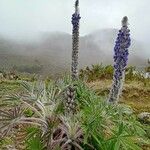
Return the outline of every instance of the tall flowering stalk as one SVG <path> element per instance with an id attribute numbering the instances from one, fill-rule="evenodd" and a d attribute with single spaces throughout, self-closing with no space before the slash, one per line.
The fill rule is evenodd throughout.
<path id="1" fill-rule="evenodd" d="M 72 36 L 72 64 L 71 68 L 72 74 L 72 80 L 74 80 L 78 79 L 78 61 L 79 45 L 79 22 L 81 18 L 80 16 L 79 9 L 79 0 L 76 0 L 75 5 L 75 12 L 72 16 L 72 23 L 73 27 Z"/>
<path id="2" fill-rule="evenodd" d="M 112 103 L 114 103 L 118 102 L 119 97 L 122 91 L 123 82 L 125 77 L 125 69 L 127 65 L 129 52 L 128 53 L 128 48 L 129 48 L 131 44 L 130 33 L 129 34 L 130 30 L 128 28 L 128 18 L 125 16 L 122 20 L 122 27 L 119 31 L 117 39 L 115 43 L 114 52 L 114 69 L 113 82 L 109 97 L 108 101 Z"/>
<path id="3" fill-rule="evenodd" d="M 79 22 L 81 18 L 79 12 L 79 0 L 76 0 L 75 5 L 75 12 L 72 16 L 72 23 L 73 27 L 72 36 L 72 57 L 71 74 L 72 80 L 73 82 L 77 80 L 78 78 L 78 61 L 79 45 Z M 67 88 L 66 95 L 66 103 L 65 105 L 68 113 L 74 113 L 75 111 L 75 99 L 76 89 L 75 85 L 71 85 Z"/>

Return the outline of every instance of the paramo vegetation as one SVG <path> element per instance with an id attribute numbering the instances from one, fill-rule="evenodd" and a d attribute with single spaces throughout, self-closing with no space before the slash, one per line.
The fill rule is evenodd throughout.
<path id="1" fill-rule="evenodd" d="M 149 78 L 146 78 L 136 71 L 134 67 L 127 67 L 128 61 L 128 56 L 130 53 L 130 46 L 132 42 L 130 38 L 130 31 L 128 25 L 128 17 L 123 17 L 121 24 L 121 28 L 118 32 L 118 36 L 115 43 L 114 52 L 114 65 L 102 66 L 104 65 L 93 65 L 84 69 L 79 70 L 78 62 L 79 52 L 79 30 L 80 21 L 79 0 L 76 0 L 75 5 L 75 11 L 72 17 L 72 24 L 73 28 L 72 33 L 72 55 L 71 74 L 62 77 L 56 80 L 49 79 L 43 80 L 42 79 L 38 80 L 34 75 L 28 80 L 23 77 L 13 78 L 0 81 L 0 149 L 5 150 L 143 150 L 141 149 L 148 150 L 150 147 L 150 130 L 149 126 L 150 122 L 148 118 L 150 114 L 147 113 L 146 120 L 142 120 L 138 119 L 137 115 L 129 100 L 126 100 L 129 104 L 122 102 L 122 96 L 125 92 L 124 88 L 128 82 L 131 84 L 132 89 L 134 89 L 134 82 L 139 82 L 139 84 L 143 85 L 149 94 Z M 104 95 L 101 90 L 91 87 L 94 82 L 98 82 L 98 87 L 102 88 L 106 86 L 108 79 L 112 84 Z M 25 68 L 25 70 L 31 71 L 37 68 Z"/>

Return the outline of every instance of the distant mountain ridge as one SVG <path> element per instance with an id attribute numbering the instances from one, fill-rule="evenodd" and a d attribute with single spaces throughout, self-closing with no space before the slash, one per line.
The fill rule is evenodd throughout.
<path id="1" fill-rule="evenodd" d="M 72 42 L 72 38 L 70 34 L 59 32 L 52 33 L 45 33 L 40 36 L 38 41 L 32 42 L 19 42 L 2 38 L 0 38 L 0 67 L 10 68 L 14 65 L 18 66 L 25 65 L 33 65 L 38 63 L 44 66 L 43 72 L 55 73 L 68 70 L 70 69 L 71 59 L 71 55 L 72 47 L 71 49 Z M 88 35 L 80 37 L 80 48 L 79 59 L 80 67 L 82 67 L 93 64 L 97 63 L 101 63 L 108 64 L 113 63 L 113 50 L 115 39 L 116 39 L 118 30 L 116 29 L 102 29 L 104 30 L 99 30 L 92 33 Z M 140 54 L 143 49 L 142 44 L 132 38 L 132 45 L 129 51 L 130 51 L 129 63 L 133 65 L 142 65 L 146 64 L 146 58 Z"/>

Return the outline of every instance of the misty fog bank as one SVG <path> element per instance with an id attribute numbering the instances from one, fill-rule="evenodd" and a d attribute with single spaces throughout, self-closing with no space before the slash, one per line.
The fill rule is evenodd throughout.
<path id="1" fill-rule="evenodd" d="M 71 61 L 72 43 L 72 37 L 70 34 L 62 32 L 53 32 L 49 33 L 45 33 L 39 34 L 36 39 L 29 40 L 16 40 L 4 37 L 0 37 L 0 67 L 7 68 L 13 68 L 14 66 L 21 67 L 38 65 L 42 68 L 41 71 L 43 73 L 55 73 L 70 70 Z M 107 64 L 113 64 L 113 56 L 114 52 L 113 49 L 115 41 L 118 31 L 117 29 L 108 29 L 98 30 L 92 33 L 85 36 L 80 36 L 80 41 L 79 62 L 80 68 L 84 67 L 88 65 L 100 63 Z M 148 55 L 146 55 L 144 47 L 142 43 L 133 39 L 132 40 L 132 45 L 128 52 L 130 52 L 129 59 L 129 65 L 142 66 L 146 65 L 148 57 Z"/>

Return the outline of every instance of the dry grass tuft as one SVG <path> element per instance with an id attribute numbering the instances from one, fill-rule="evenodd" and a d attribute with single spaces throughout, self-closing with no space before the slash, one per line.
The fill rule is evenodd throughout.
<path id="1" fill-rule="evenodd" d="M 128 105 L 132 107 L 136 114 L 138 113 L 145 112 L 149 112 L 150 110 L 150 88 L 149 86 L 145 86 L 143 82 L 139 81 L 127 81 L 124 85 L 123 90 L 123 94 L 120 99 L 120 103 L 123 103 Z M 98 80 L 93 82 L 87 83 L 87 85 L 95 90 L 99 95 L 106 96 L 109 94 L 109 90 L 111 86 L 112 82 L 111 80 Z"/>

